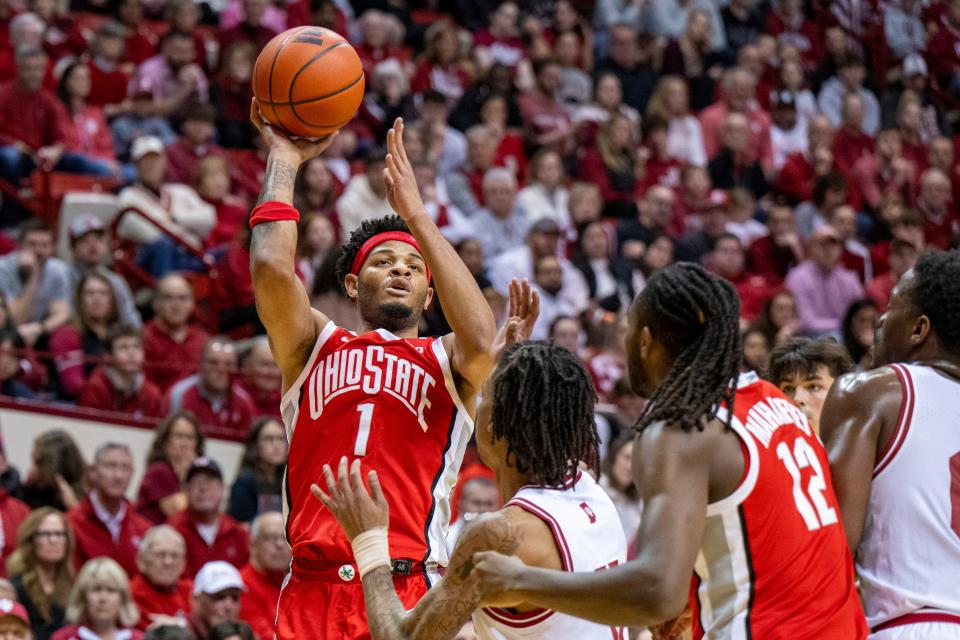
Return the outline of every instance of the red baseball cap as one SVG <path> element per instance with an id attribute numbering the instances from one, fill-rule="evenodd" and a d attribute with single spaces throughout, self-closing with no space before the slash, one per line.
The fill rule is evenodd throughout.
<path id="1" fill-rule="evenodd" d="M 28 614 L 24 606 L 17 602 L 5 598 L 0 600 L 0 619 L 7 617 L 12 617 L 22 622 L 26 627 L 30 627 L 30 623 Z"/>

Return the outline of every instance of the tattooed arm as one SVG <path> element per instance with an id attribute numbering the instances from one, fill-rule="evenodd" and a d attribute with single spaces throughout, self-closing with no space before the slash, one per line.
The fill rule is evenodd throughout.
<path id="1" fill-rule="evenodd" d="M 261 223 L 252 230 L 250 253 L 255 298 L 258 314 L 266 329 L 274 357 L 282 372 L 284 393 L 290 387 L 302 370 L 316 341 L 319 331 L 327 321 L 326 317 L 311 308 L 308 295 L 295 270 L 297 238 L 297 224 L 293 219 Z M 295 179 L 301 164 L 322 152 L 332 142 L 332 135 L 318 142 L 294 141 L 267 125 L 260 117 L 255 99 L 251 108 L 251 118 L 270 148 L 264 181 L 258 204 L 275 201 L 292 205 Z"/>

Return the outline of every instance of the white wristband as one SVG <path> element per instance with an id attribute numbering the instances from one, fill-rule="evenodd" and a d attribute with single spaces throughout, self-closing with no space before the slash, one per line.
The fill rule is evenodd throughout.
<path id="1" fill-rule="evenodd" d="M 357 535 L 352 542 L 352 546 L 355 559 L 361 579 L 372 570 L 381 566 L 391 567 L 387 528 L 376 528 Z"/>

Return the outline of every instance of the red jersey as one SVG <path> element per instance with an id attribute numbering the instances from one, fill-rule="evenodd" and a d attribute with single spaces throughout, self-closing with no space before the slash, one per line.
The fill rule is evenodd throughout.
<path id="1" fill-rule="evenodd" d="M 774 386 L 751 373 L 741 375 L 734 403 L 732 430 L 739 436 L 745 459 L 744 477 L 733 494 L 708 506 L 704 538 L 695 565 L 691 593 L 695 640 L 706 637 L 782 639 L 853 640 L 866 638 L 868 630 L 854 582 L 854 570 L 831 481 L 828 455 L 802 412 L 786 399 Z M 719 417 L 724 420 L 728 413 L 722 408 Z"/>
<path id="2" fill-rule="evenodd" d="M 151 615 L 163 615 L 174 616 L 185 620 L 191 609 L 191 604 L 193 584 L 192 580 L 180 578 L 173 588 L 162 591 L 152 584 L 141 574 L 137 574 L 130 580 L 130 589 L 132 601 L 136 604 L 141 616 L 136 628 L 145 631 L 152 621 Z"/>
<path id="3" fill-rule="evenodd" d="M 390 508 L 390 549 L 392 557 L 445 565 L 447 561 L 445 541 L 450 512 L 449 499 L 473 425 L 457 394 L 448 357 L 439 338 L 401 339 L 383 328 L 357 335 L 327 322 L 302 373 L 281 400 L 281 408 L 290 441 L 285 493 L 288 537 L 295 559 L 353 562 L 352 547 L 334 518 L 310 493 L 310 484 L 318 481 L 324 463 L 335 469 L 341 457 L 362 457 L 365 470 L 376 469 Z"/>

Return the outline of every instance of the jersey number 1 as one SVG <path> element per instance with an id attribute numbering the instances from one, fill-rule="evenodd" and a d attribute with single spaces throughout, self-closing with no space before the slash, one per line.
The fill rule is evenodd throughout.
<path id="1" fill-rule="evenodd" d="M 374 405 L 370 403 L 365 403 L 357 406 L 357 411 L 360 415 L 357 437 L 355 442 L 354 455 L 358 457 L 365 456 L 373 417 Z"/>
<path id="2" fill-rule="evenodd" d="M 798 511 L 810 531 L 837 523 L 838 519 L 835 508 L 830 507 L 824 494 L 826 486 L 822 468 L 814 450 L 803 438 L 797 438 L 792 449 L 783 441 L 777 446 L 776 453 L 793 479 L 793 495 Z M 813 471 L 805 491 L 801 485 L 801 469 L 810 467 Z"/>

